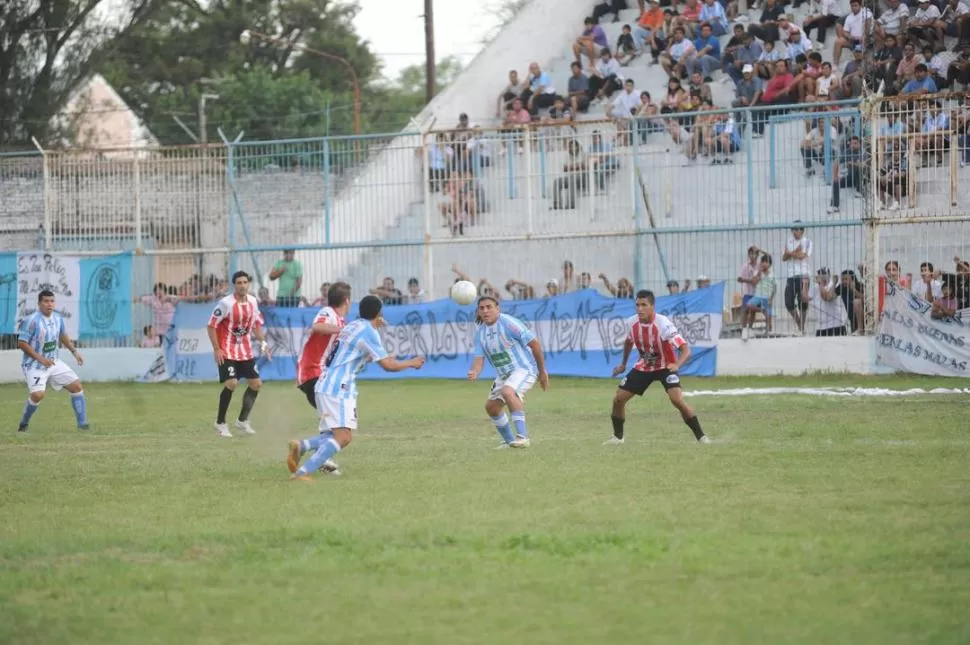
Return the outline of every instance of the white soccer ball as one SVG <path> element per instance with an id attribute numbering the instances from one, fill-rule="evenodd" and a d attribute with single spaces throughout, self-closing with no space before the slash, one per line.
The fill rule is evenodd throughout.
<path id="1" fill-rule="evenodd" d="M 251 40 L 251 34 L 249 30 L 244 30 L 240 35 L 240 42 L 244 45 L 248 45 Z"/>
<path id="2" fill-rule="evenodd" d="M 477 296 L 477 290 L 475 285 L 469 281 L 462 280 L 457 282 L 452 286 L 450 294 L 453 301 L 461 305 L 468 305 L 474 302 Z"/>

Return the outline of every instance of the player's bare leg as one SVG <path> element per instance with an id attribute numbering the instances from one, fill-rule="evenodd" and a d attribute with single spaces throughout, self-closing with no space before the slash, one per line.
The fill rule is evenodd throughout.
<path id="1" fill-rule="evenodd" d="M 89 430 L 86 414 L 86 401 L 80 380 L 77 380 L 64 387 L 71 395 L 71 404 L 75 414 L 78 430 Z"/>
<path id="2" fill-rule="evenodd" d="M 508 444 L 514 448 L 527 448 L 531 444 L 526 427 L 525 420 L 524 403 L 514 388 L 506 386 L 501 389 L 501 394 L 509 410 L 512 423 L 516 429 L 516 438 Z"/>
<path id="3" fill-rule="evenodd" d="M 501 399 L 490 399 L 486 400 L 485 410 L 495 426 L 497 431 L 503 439 L 503 443 L 498 446 L 498 448 L 508 448 L 515 439 L 512 432 L 508 415 L 505 414 L 504 409 L 506 402 Z"/>
<path id="4" fill-rule="evenodd" d="M 625 408 L 627 403 L 635 394 L 621 389 L 617 389 L 612 404 L 611 419 L 613 430 L 613 436 L 604 443 L 604 445 L 615 445 L 624 443 Z"/>
<path id="5" fill-rule="evenodd" d="M 215 428 L 221 437 L 233 437 L 226 424 L 226 415 L 234 392 L 238 384 L 238 379 L 230 378 L 223 383 L 223 389 L 220 393 L 219 403 Z"/>
<path id="6" fill-rule="evenodd" d="M 251 435 L 255 434 L 248 420 L 253 407 L 261 387 L 261 379 L 257 378 L 247 381 L 247 388 L 243 396 L 243 401 L 239 416 L 235 423 L 235 427 L 244 434 Z"/>
<path id="7" fill-rule="evenodd" d="M 697 441 L 704 443 L 711 443 L 710 439 L 705 435 L 695 414 L 690 406 L 684 400 L 682 387 L 675 387 L 667 391 L 669 399 L 672 404 L 680 413 L 685 423 L 692 431 Z"/>

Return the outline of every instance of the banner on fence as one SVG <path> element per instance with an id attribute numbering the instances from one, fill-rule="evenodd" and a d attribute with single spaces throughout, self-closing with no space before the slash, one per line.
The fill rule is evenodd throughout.
<path id="1" fill-rule="evenodd" d="M 68 334 L 75 339 L 115 336 L 130 337 L 132 333 L 130 301 L 132 266 L 130 253 L 101 257 L 80 257 L 53 255 L 39 252 L 0 253 L 0 333 L 13 334 L 19 329 L 20 322 L 36 310 L 38 295 L 45 288 L 55 294 L 57 310 L 64 318 Z"/>
<path id="2" fill-rule="evenodd" d="M 502 311 L 525 321 L 536 333 L 544 349 L 548 371 L 551 375 L 609 377 L 613 366 L 618 363 L 626 330 L 625 321 L 636 313 L 633 301 L 604 297 L 591 289 L 556 297 L 531 301 L 502 301 Z M 390 374 L 373 365 L 360 375 L 362 379 L 423 378 L 464 378 L 470 364 L 473 345 L 474 306 L 459 306 L 446 299 L 423 304 L 385 307 L 384 317 L 388 325 L 381 331 L 385 346 L 390 355 L 403 356 L 424 355 L 428 360 L 423 370 Z M 702 290 L 658 298 L 656 310 L 670 316 L 692 347 L 693 358 L 683 371 L 685 375 L 713 376 L 716 372 L 717 344 L 722 322 L 723 287 L 722 283 Z M 206 328 L 212 305 L 178 304 L 166 353 L 168 369 L 175 380 L 214 380 L 218 377 Z M 264 311 L 273 360 L 258 359 L 261 376 L 267 380 L 295 380 L 297 359 L 317 310 L 309 308 L 289 309 L 269 308 Z M 487 367 L 481 378 L 493 377 Z M 347 319 L 358 316 L 354 307 Z"/>
<path id="3" fill-rule="evenodd" d="M 970 325 L 960 319 L 964 316 L 938 319 L 932 317 L 932 305 L 911 292 L 889 282 L 886 287 L 885 305 L 880 320 L 876 342 L 876 363 L 902 371 L 930 375 L 970 377 Z"/>

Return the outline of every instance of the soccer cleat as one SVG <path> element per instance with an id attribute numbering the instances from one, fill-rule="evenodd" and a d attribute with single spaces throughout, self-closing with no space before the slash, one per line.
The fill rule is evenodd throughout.
<path id="1" fill-rule="evenodd" d="M 501 450 L 510 448 L 510 444 L 504 442 L 496 446 L 496 450 Z"/>
<path id="2" fill-rule="evenodd" d="M 215 423 L 214 426 L 220 437 L 224 437 L 231 438 L 232 435 L 225 423 Z"/>
<path id="3" fill-rule="evenodd" d="M 342 473 L 337 463 L 331 460 L 327 460 L 320 468 L 320 472 L 334 476 L 340 477 Z"/>
<path id="4" fill-rule="evenodd" d="M 705 435 L 698 440 L 699 443 L 706 444 L 712 444 L 713 442 L 711 438 Z"/>
<path id="5" fill-rule="evenodd" d="M 528 448 L 531 444 L 531 440 L 527 437 L 518 436 L 517 438 L 508 444 L 511 448 Z"/>
<path id="6" fill-rule="evenodd" d="M 291 473 L 295 473 L 299 467 L 301 458 L 303 454 L 302 441 L 293 440 L 288 443 L 287 467 Z"/>
<path id="7" fill-rule="evenodd" d="M 17 431 L 23 433 L 28 431 L 28 425 L 26 424 L 20 424 Z"/>
<path id="8" fill-rule="evenodd" d="M 620 445 L 624 443 L 624 438 L 618 438 L 615 436 L 611 436 L 608 440 L 604 441 L 602 445 Z"/>
<path id="9" fill-rule="evenodd" d="M 78 431 L 86 431 L 90 429 L 90 428 L 89 424 L 82 424 L 77 426 Z"/>
<path id="10" fill-rule="evenodd" d="M 255 435 L 255 432 L 248 421 L 237 420 L 235 423 L 235 427 L 244 434 L 249 435 Z"/>

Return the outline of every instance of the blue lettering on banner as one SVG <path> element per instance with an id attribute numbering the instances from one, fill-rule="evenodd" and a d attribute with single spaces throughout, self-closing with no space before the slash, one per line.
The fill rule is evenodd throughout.
<path id="1" fill-rule="evenodd" d="M 551 375 L 609 378 L 613 366 L 618 362 L 627 330 L 625 321 L 635 314 L 634 301 L 604 297 L 591 289 L 551 298 L 529 301 L 502 301 L 502 311 L 521 319 L 535 331 L 545 352 L 547 369 Z M 460 306 L 447 299 L 416 305 L 388 306 L 384 308 L 385 327 L 381 333 L 388 354 L 395 356 L 426 356 L 427 362 L 423 370 L 389 374 L 378 368 L 370 368 L 360 375 L 363 379 L 425 378 L 464 378 L 472 358 L 475 305 Z M 720 283 L 708 288 L 676 296 L 664 296 L 657 299 L 657 311 L 671 318 L 692 347 L 692 357 L 680 375 L 713 376 L 716 372 L 717 344 L 722 316 L 724 285 Z M 174 367 L 172 378 L 187 380 L 214 380 L 219 377 L 208 342 L 198 342 L 206 337 L 206 328 L 211 312 L 211 305 L 179 303 L 172 330 L 165 346 L 167 364 Z M 263 311 L 266 327 L 266 336 L 274 357 L 272 361 L 257 358 L 263 380 L 295 380 L 298 356 L 307 339 L 317 308 L 268 308 Z M 347 315 L 348 321 L 357 317 L 356 304 Z M 481 379 L 494 377 L 490 367 L 486 367 Z"/>
<path id="2" fill-rule="evenodd" d="M 16 325 L 18 296 L 17 292 L 18 284 L 18 266 L 16 253 L 0 254 L 0 333 L 7 334 L 16 333 Z"/>

